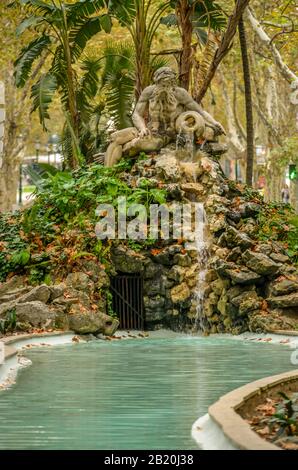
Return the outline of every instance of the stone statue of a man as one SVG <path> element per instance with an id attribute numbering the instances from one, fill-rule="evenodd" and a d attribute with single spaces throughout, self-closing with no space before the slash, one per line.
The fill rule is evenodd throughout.
<path id="1" fill-rule="evenodd" d="M 141 151 L 148 151 L 159 150 L 165 145 L 175 140 L 178 132 L 177 125 L 177 121 L 180 116 L 187 111 L 199 125 L 207 126 L 213 130 L 213 135 L 219 135 L 225 133 L 221 124 L 213 119 L 211 115 L 202 109 L 200 105 L 194 101 L 190 94 L 183 88 L 177 86 L 176 81 L 176 74 L 170 67 L 161 67 L 154 73 L 154 85 L 149 86 L 144 89 L 137 103 L 132 116 L 132 120 L 135 127 L 125 129 L 115 132 L 112 136 L 112 141 L 106 152 L 105 159 L 105 165 L 111 166 L 117 162 L 123 154 L 133 155 Z"/>

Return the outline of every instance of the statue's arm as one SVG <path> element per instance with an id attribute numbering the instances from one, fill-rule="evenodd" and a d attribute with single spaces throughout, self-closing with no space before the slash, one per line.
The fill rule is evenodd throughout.
<path id="1" fill-rule="evenodd" d="M 138 129 L 140 137 L 142 137 L 149 134 L 149 130 L 147 128 L 144 117 L 149 100 L 151 96 L 153 87 L 151 86 L 145 88 L 141 94 L 134 111 L 132 115 L 132 119 L 134 126 Z"/>
<path id="2" fill-rule="evenodd" d="M 219 134 L 225 134 L 225 131 L 222 125 L 217 121 L 195 101 L 187 91 L 179 87 L 178 92 L 178 97 L 179 101 L 183 104 L 186 109 L 190 111 L 195 111 L 199 113 L 204 119 L 208 125 L 215 129 L 215 131 Z"/>

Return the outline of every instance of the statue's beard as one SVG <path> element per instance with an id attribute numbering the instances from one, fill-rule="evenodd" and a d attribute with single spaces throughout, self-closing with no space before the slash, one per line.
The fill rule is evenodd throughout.
<path id="1" fill-rule="evenodd" d="M 174 89 L 173 87 L 165 87 L 160 85 L 156 85 L 156 87 L 153 93 L 152 99 L 151 100 L 153 107 L 159 107 L 160 113 L 161 114 L 168 114 L 169 112 L 173 112 L 176 109 L 177 105 L 177 100 L 175 96 Z"/>

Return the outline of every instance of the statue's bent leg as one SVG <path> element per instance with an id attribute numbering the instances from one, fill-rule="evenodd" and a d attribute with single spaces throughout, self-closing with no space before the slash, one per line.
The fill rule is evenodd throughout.
<path id="1" fill-rule="evenodd" d="M 122 145 L 119 144 L 115 142 L 112 142 L 108 147 L 105 156 L 105 163 L 104 161 L 105 166 L 110 167 L 117 163 L 120 159 L 122 155 Z"/>
<path id="2" fill-rule="evenodd" d="M 132 127 L 124 129 L 115 132 L 111 135 L 112 141 L 108 147 L 105 156 L 105 165 L 110 167 L 117 163 L 120 159 L 122 155 L 122 146 L 127 143 L 136 138 L 138 134 L 137 128 Z"/>
<path id="3" fill-rule="evenodd" d="M 134 139 L 123 146 L 123 153 L 131 157 L 135 156 L 141 152 L 148 152 L 157 151 L 161 149 L 165 144 L 164 138 L 155 136 L 145 136 L 147 137 Z"/>

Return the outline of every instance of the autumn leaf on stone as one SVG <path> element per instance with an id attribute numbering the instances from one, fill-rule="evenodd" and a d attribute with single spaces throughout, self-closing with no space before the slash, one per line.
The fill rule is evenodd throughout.
<path id="1" fill-rule="evenodd" d="M 162 250 L 160 249 L 151 249 L 151 254 L 154 256 L 159 255 L 157 254 L 161 253 Z"/>

